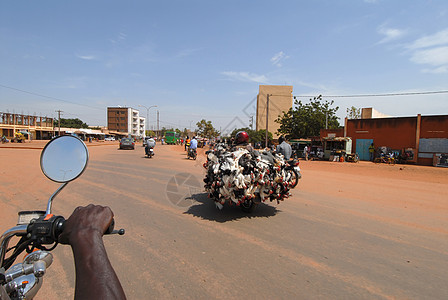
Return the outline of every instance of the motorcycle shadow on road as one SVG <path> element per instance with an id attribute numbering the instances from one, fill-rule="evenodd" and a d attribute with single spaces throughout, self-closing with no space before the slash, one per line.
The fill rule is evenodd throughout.
<path id="1" fill-rule="evenodd" d="M 253 212 L 249 213 L 243 212 L 238 206 L 234 205 L 225 204 L 222 210 L 218 209 L 212 199 L 208 198 L 207 193 L 199 193 L 190 195 L 189 199 L 195 201 L 184 214 L 189 214 L 206 220 L 215 221 L 221 223 L 246 218 L 266 218 L 275 216 L 278 212 L 282 212 L 275 207 L 274 207 L 264 203 L 260 203 Z"/>

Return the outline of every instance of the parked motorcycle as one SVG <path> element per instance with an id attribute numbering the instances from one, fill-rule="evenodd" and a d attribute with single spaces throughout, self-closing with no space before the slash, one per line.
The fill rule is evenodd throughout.
<path id="1" fill-rule="evenodd" d="M 191 159 L 196 160 L 197 156 L 197 150 L 195 149 L 188 148 L 187 155 L 187 157 L 188 159 L 193 158 Z"/>
<path id="2" fill-rule="evenodd" d="M 353 153 L 351 154 L 346 154 L 346 161 L 348 162 L 352 162 L 356 163 L 359 162 L 359 155 L 357 153 Z"/>
<path id="3" fill-rule="evenodd" d="M 50 197 L 45 211 L 20 211 L 17 225 L 4 232 L 0 239 L 0 300 L 32 299 L 37 293 L 42 285 L 43 277 L 54 259 L 51 252 L 58 244 L 58 238 L 64 229 L 65 217 L 52 215 L 52 204 L 54 199 L 69 182 L 79 177 L 86 169 L 89 155 L 86 145 L 79 139 L 73 136 L 60 136 L 52 140 L 46 145 L 41 154 L 40 161 L 42 171 L 49 179 L 62 184 Z M 113 230 L 114 221 L 104 234 L 124 234 L 124 229 Z M 27 254 L 22 262 L 13 265 L 17 258 L 25 250 Z M 9 248 L 9 242 L 14 237 L 20 238 L 15 246 Z"/>

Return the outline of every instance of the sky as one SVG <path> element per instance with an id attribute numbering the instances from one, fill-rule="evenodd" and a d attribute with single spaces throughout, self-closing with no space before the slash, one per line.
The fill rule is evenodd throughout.
<path id="1" fill-rule="evenodd" d="M 194 128 L 196 123 L 204 118 L 222 131 L 249 126 L 249 117 L 254 114 L 259 85 L 293 85 L 293 95 L 305 103 L 313 96 L 323 95 L 323 100 L 334 102 L 341 125 L 349 107 L 371 107 L 384 114 L 394 116 L 437 115 L 448 113 L 448 0 L 271 0 L 168 0 L 160 1 L 140 0 L 14 1 L 0 0 L 0 111 L 54 117 L 60 109 L 64 118 L 78 118 L 90 125 L 106 125 L 106 107 L 120 105 L 138 109 L 144 117 L 149 116 L 150 128 L 156 128 L 156 115 L 159 111 L 159 127 Z M 366 97 L 362 95 L 380 95 L 401 93 L 406 95 Z"/>

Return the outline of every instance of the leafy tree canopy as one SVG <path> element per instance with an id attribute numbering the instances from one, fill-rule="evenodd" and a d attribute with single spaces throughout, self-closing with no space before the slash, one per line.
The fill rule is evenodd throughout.
<path id="1" fill-rule="evenodd" d="M 166 127 L 162 127 L 161 132 L 161 136 L 164 137 L 167 131 L 174 131 L 174 129 L 172 128 L 167 129 Z"/>
<path id="2" fill-rule="evenodd" d="M 361 117 L 361 109 L 357 108 L 353 106 L 351 108 L 347 108 L 346 113 L 347 111 L 347 118 L 350 119 L 360 119 Z"/>
<path id="3" fill-rule="evenodd" d="M 73 119 L 67 119 L 61 118 L 60 121 L 60 127 L 71 128 L 88 128 L 88 125 L 81 120 L 77 118 Z M 59 123 L 58 119 L 54 119 L 54 127 L 59 127 Z"/>
<path id="4" fill-rule="evenodd" d="M 313 136 L 320 136 L 320 130 L 326 128 L 326 124 L 328 124 L 328 129 L 335 129 L 339 127 L 338 117 L 335 115 L 339 107 L 331 108 L 335 101 L 323 101 L 321 95 L 310 100 L 310 103 L 303 104 L 302 101 L 295 100 L 295 106 L 278 118 L 276 122 L 280 124 L 280 127 L 276 134 L 284 135 L 287 139 L 298 138 L 307 138 Z"/>
<path id="5" fill-rule="evenodd" d="M 203 119 L 195 124 L 199 128 L 196 130 L 196 134 L 202 137 L 211 138 L 213 138 L 219 136 L 220 133 L 214 128 L 211 122 L 212 121 L 207 121 L 204 119 Z"/>
<path id="6" fill-rule="evenodd" d="M 153 137 L 155 136 L 155 132 L 152 130 L 146 130 L 146 136 Z"/>

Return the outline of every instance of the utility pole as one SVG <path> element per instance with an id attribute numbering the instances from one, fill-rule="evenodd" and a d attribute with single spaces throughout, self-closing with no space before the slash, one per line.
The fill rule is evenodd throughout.
<path id="1" fill-rule="evenodd" d="M 60 121 L 60 116 L 63 111 L 59 110 L 55 111 L 58 112 L 58 128 L 59 126 L 58 132 L 58 136 L 60 136 L 60 128 L 61 130 Z"/>
<path id="2" fill-rule="evenodd" d="M 271 95 L 267 94 L 266 111 L 266 127 L 265 144 L 266 149 L 268 146 L 268 122 L 269 118 L 268 120 L 269 112 L 269 96 Z"/>
<path id="3" fill-rule="evenodd" d="M 249 125 L 251 130 L 253 130 L 253 116 L 254 115 L 250 116 L 249 121 Z"/>
<path id="4" fill-rule="evenodd" d="M 265 147 L 269 146 L 268 145 L 268 131 L 269 113 L 269 106 L 270 96 L 281 97 L 291 97 L 288 95 L 283 95 L 267 94 L 266 109 L 266 130 L 265 143 Z"/>
<path id="5" fill-rule="evenodd" d="M 161 137 L 159 129 L 159 110 L 157 110 L 157 129 L 159 137 Z"/>

